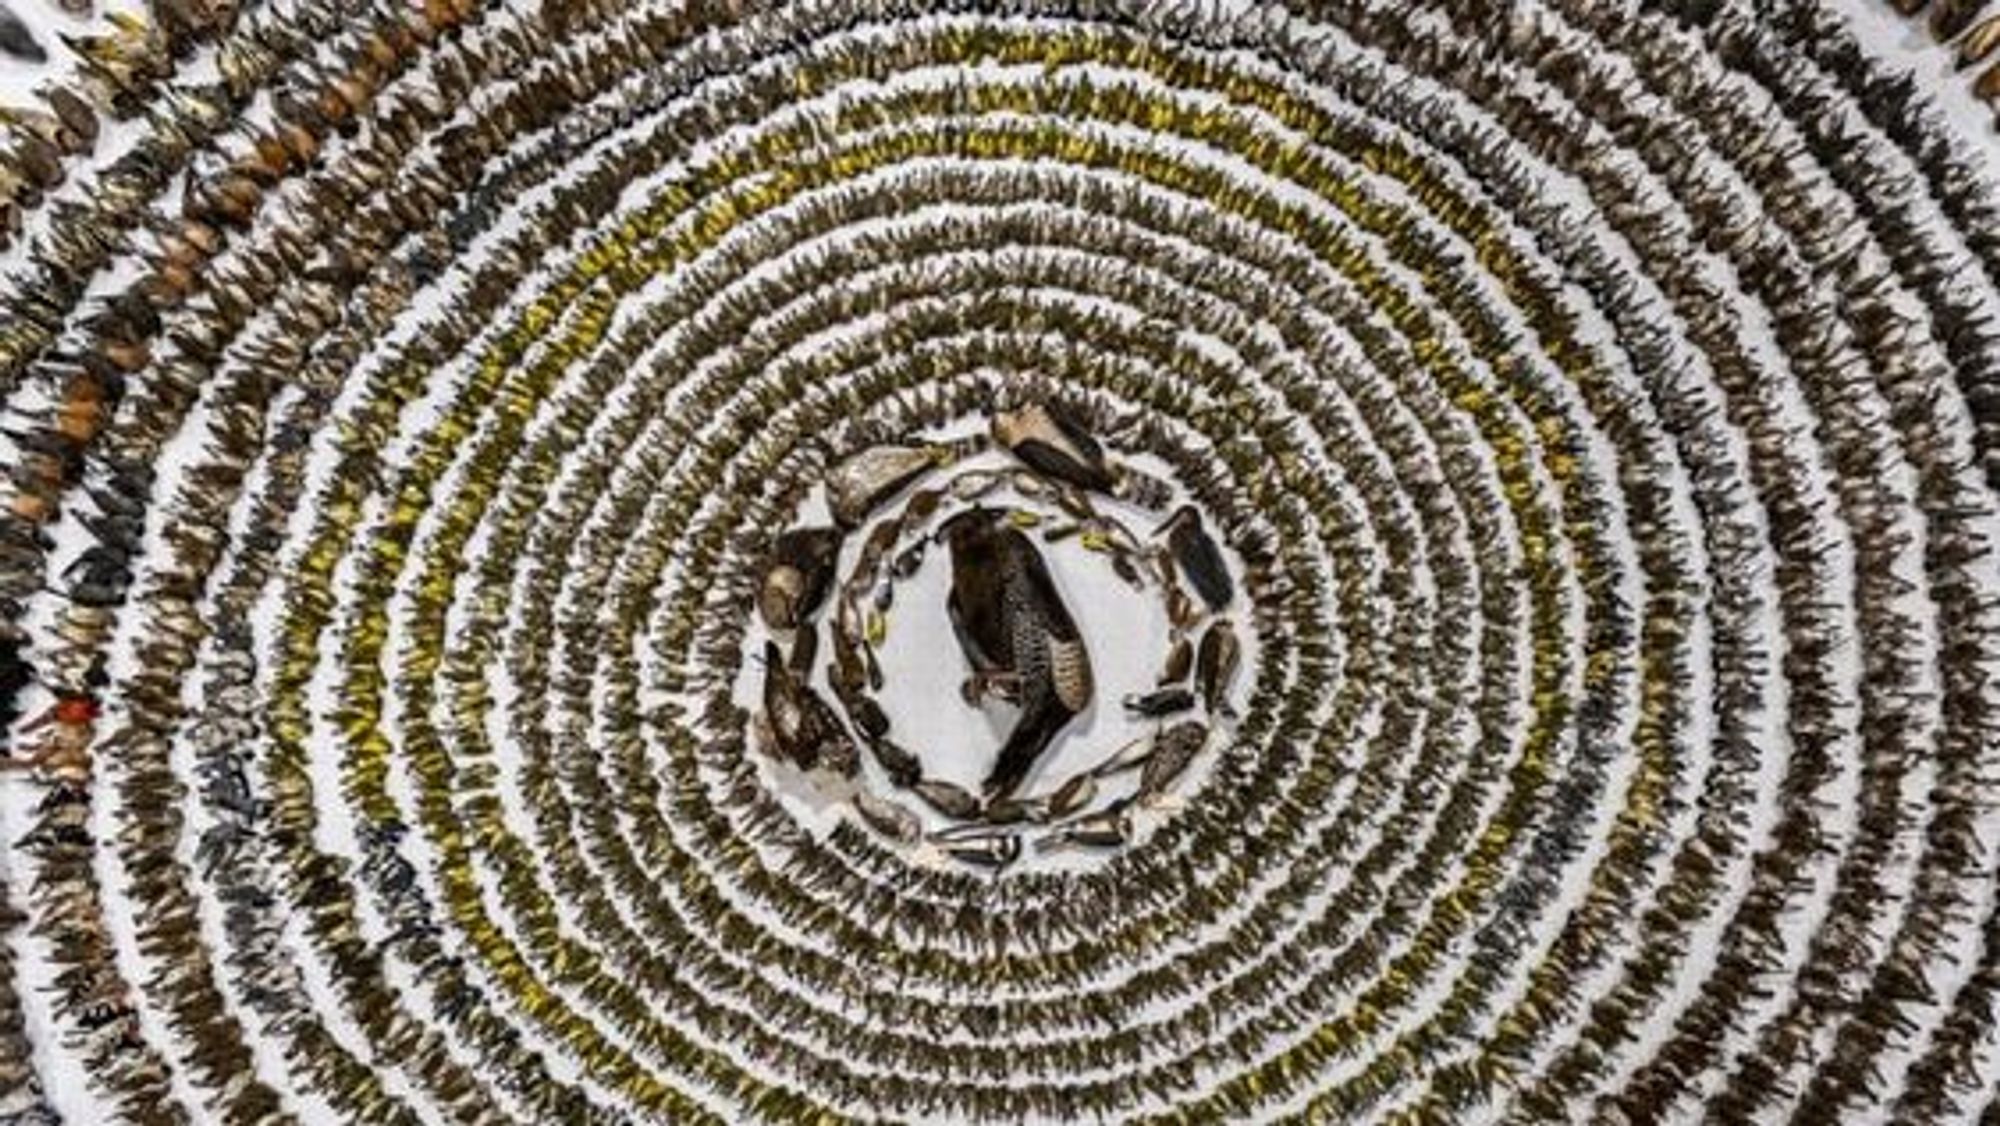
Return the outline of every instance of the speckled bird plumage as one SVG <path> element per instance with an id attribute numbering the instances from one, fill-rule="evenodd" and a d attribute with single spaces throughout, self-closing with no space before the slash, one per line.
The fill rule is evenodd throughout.
<path id="1" fill-rule="evenodd" d="M 953 575 L 947 608 L 956 634 L 977 678 L 991 678 L 1012 688 L 1010 695 L 1021 707 L 1021 716 L 986 783 L 989 796 L 1004 795 L 1020 782 L 1031 765 L 1070 717 L 1088 707 L 1095 687 L 1088 650 L 1037 549 L 1027 536 L 1001 522 L 999 511 L 977 507 L 953 519 L 941 532 L 950 545 Z"/>

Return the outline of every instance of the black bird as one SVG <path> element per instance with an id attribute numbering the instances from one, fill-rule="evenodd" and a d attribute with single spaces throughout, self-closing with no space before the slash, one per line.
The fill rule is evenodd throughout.
<path id="1" fill-rule="evenodd" d="M 953 578 L 947 608 L 957 638 L 974 671 L 968 683 L 968 699 L 976 704 L 989 689 L 1019 704 L 1022 711 L 983 787 L 989 801 L 1009 795 L 1021 782 L 1034 762 L 1071 718 L 1088 707 L 1094 688 L 1087 647 L 1053 583 L 1042 556 L 1029 538 L 1003 520 L 1001 511 L 977 506 L 950 518 L 936 534 L 949 544 Z"/>
<path id="2" fill-rule="evenodd" d="M 995 413 L 989 427 L 992 438 L 1037 472 L 1096 492 L 1111 493 L 1118 482 L 1107 461 L 1102 447 L 1079 420 L 1058 405 L 1037 403 L 1015 410 Z"/>
<path id="3" fill-rule="evenodd" d="M 1166 533 L 1168 546 L 1178 570 L 1186 578 L 1196 593 L 1211 610 L 1222 610 L 1234 597 L 1234 584 L 1217 543 L 1206 529 L 1199 511 L 1189 503 L 1178 509 L 1154 534 Z"/>

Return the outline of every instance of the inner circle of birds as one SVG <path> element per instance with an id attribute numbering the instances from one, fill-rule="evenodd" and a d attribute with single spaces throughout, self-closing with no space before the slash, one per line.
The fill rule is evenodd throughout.
<path id="1" fill-rule="evenodd" d="M 1195 503 L 1174 504 L 1174 486 L 1116 455 L 1075 412 L 1052 399 L 990 411 L 983 433 L 952 440 L 909 439 L 863 448 L 834 464 L 822 484 L 830 523 L 803 520 L 773 537 L 758 578 L 757 611 L 770 636 L 753 660 L 760 680 L 752 728 L 760 753 L 798 770 L 819 794 L 843 803 L 859 823 L 918 863 L 1000 873 L 1032 856 L 1112 854 L 1135 843 L 1139 817 L 1164 815 L 1180 805 L 1176 789 L 1235 713 L 1230 698 L 1243 664 L 1244 646 L 1232 613 L 1238 585 L 1224 551 Z M 954 646 L 965 668 L 958 704 L 1006 719 L 1005 733 L 977 790 L 940 776 L 936 761 L 900 739 L 878 697 L 890 687 L 881 656 L 899 586 L 916 577 L 934 552 L 949 563 L 948 638 L 920 638 L 924 648 Z M 1081 546 L 1131 590 L 1160 600 L 1170 631 L 1149 690 L 1125 695 L 1116 705 L 1143 727 L 1140 736 L 1089 750 L 1089 765 L 1052 779 L 1039 768 L 1097 698 L 1104 647 L 1094 654 L 1044 551 L 1066 540 Z M 862 755 L 872 756 L 891 792 L 882 792 L 863 775 Z M 853 564 L 842 572 L 843 547 L 857 543 Z M 1121 644 L 1118 659 L 1142 659 Z M 1005 460 L 984 457 L 996 446 Z"/>

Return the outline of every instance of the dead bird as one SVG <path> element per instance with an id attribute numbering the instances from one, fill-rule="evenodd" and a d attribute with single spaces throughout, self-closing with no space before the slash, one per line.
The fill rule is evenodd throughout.
<path id="1" fill-rule="evenodd" d="M 1124 708 L 1132 715 L 1149 718 L 1163 717 L 1192 709 L 1196 703 L 1195 695 L 1185 687 L 1173 686 L 1142 694 L 1128 694 L 1123 701 Z"/>
<path id="2" fill-rule="evenodd" d="M 947 447 L 935 445 L 882 445 L 863 450 L 844 459 L 829 471 L 826 478 L 829 504 L 836 523 L 847 529 L 857 528 L 876 507 L 926 473 L 946 463 L 952 455 Z"/>
<path id="3" fill-rule="evenodd" d="M 39 64 L 48 61 L 46 51 L 35 38 L 25 22 L 18 17 L 9 6 L 0 5 L 0 52 L 29 63 Z"/>
<path id="4" fill-rule="evenodd" d="M 1056 827 L 1053 831 L 1038 838 L 1036 845 L 1038 852 L 1070 847 L 1097 848 L 1117 848 L 1129 843 L 1132 826 L 1129 812 L 1122 808 L 1087 815 Z"/>
<path id="5" fill-rule="evenodd" d="M 923 779 L 914 783 L 911 788 L 916 795 L 939 812 L 957 819 L 966 820 L 977 816 L 981 807 L 978 797 L 963 787 L 947 781 L 936 779 Z"/>
<path id="6" fill-rule="evenodd" d="M 51 109 L 0 105 L 0 123 L 17 132 L 34 137 L 52 146 L 62 154 L 73 155 L 88 149 L 96 138 L 96 119 L 90 108 L 62 87 L 52 87 L 44 93 Z"/>
<path id="7" fill-rule="evenodd" d="M 994 413 L 989 426 L 992 438 L 1037 472 L 1088 490 L 1110 494 L 1118 481 L 1100 444 L 1079 420 L 1058 404 L 1036 403 L 1019 409 Z"/>
<path id="8" fill-rule="evenodd" d="M 915 844 L 923 839 L 923 824 L 914 812 L 897 802 L 862 791 L 855 794 L 851 800 L 857 813 L 864 822 L 887 838 L 900 844 Z"/>
<path id="9" fill-rule="evenodd" d="M 1023 851 L 1019 834 L 1005 833 L 949 841 L 943 845 L 946 855 L 965 863 L 998 871 L 1004 869 L 1018 859 Z"/>
<path id="10" fill-rule="evenodd" d="M 1142 764 L 1137 798 L 1143 803 L 1151 804 L 1164 797 L 1168 788 L 1181 776 L 1207 743 L 1210 731 L 1205 724 L 1190 720 L 1177 724 L 1161 733 L 1155 740 L 1152 755 Z"/>
<path id="11" fill-rule="evenodd" d="M 1218 619 L 1204 632 L 1198 647 L 1196 662 L 1197 681 L 1205 707 L 1213 714 L 1231 716 L 1235 714 L 1228 701 L 1228 693 L 1241 662 L 1241 645 L 1230 619 Z"/>
<path id="12" fill-rule="evenodd" d="M 901 516 L 879 522 L 864 539 L 855 566 L 855 583 L 874 576 L 897 542 L 902 533 L 902 521 Z"/>
<path id="13" fill-rule="evenodd" d="M 1929 22 L 1933 37 L 1940 43 L 1951 41 L 1970 26 L 1984 5 L 1984 0 L 1942 0 L 1932 8 Z"/>
<path id="14" fill-rule="evenodd" d="M 1200 512 L 1190 503 L 1179 508 L 1154 534 L 1165 533 L 1171 556 L 1180 573 L 1210 610 L 1221 611 L 1232 601 L 1235 593 L 1234 583 L 1219 547 L 1206 528 Z"/>
<path id="15" fill-rule="evenodd" d="M 1995 13 L 1976 24 L 1960 41 L 1956 64 L 1961 69 L 1981 63 L 2000 46 L 2000 13 Z"/>
<path id="16" fill-rule="evenodd" d="M 760 613 L 771 629 L 792 630 L 818 610 L 831 586 L 842 537 L 834 528 L 797 528 L 782 533 L 773 544 L 760 581 L 758 604 Z"/>
<path id="17" fill-rule="evenodd" d="M 868 741 L 869 750 L 894 785 L 907 788 L 922 785 L 922 769 L 920 761 L 913 753 L 884 736 L 872 738 Z"/>
<path id="18" fill-rule="evenodd" d="M 2000 102 L 2000 63 L 1996 63 L 1981 73 L 1974 83 L 1973 90 L 1975 96 L 1986 101 Z"/>
<path id="19" fill-rule="evenodd" d="M 1047 818 L 1060 819 L 1071 815 L 1088 805 L 1097 796 L 1098 788 L 1095 776 L 1088 771 L 1074 776 L 1047 796 L 1043 803 Z"/>
<path id="20" fill-rule="evenodd" d="M 82 97 L 64 86 L 50 86 L 45 93 L 50 107 L 63 127 L 60 137 L 69 151 L 80 152 L 93 147 L 99 135 L 99 125 L 96 113 Z"/>
<path id="21" fill-rule="evenodd" d="M 775 641 L 766 641 L 763 660 L 765 675 L 763 702 L 765 717 L 778 752 L 805 771 L 823 767 L 849 777 L 859 768 L 859 753 L 832 707 L 806 683 L 792 673 Z"/>
<path id="22" fill-rule="evenodd" d="M 973 670 L 967 697 L 976 703 L 990 687 L 998 687 L 1021 706 L 1021 716 L 1010 733 L 984 786 L 989 799 L 1006 796 L 1024 779 L 1031 766 L 1071 718 L 1088 707 L 1095 688 L 1088 651 L 1033 541 L 1002 519 L 999 510 L 977 506 L 951 518 L 937 532 L 950 546 L 952 581 L 947 607 L 955 635 Z"/>
<path id="23" fill-rule="evenodd" d="M 887 714 L 872 697 L 852 687 L 848 681 L 835 680 L 832 685 L 836 699 L 847 712 L 849 718 L 865 739 L 876 740 L 885 737 L 892 727 Z M 809 675 L 810 665 L 802 671 L 795 659 L 793 668 L 802 678 Z"/>

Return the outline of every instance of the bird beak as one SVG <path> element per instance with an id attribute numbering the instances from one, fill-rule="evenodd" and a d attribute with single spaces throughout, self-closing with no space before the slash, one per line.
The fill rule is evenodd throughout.
<path id="1" fill-rule="evenodd" d="M 1177 509 L 1164 521 L 1152 530 L 1149 534 L 1149 538 L 1159 536 L 1171 529 L 1182 517 L 1188 510 L 1190 506 L 1184 505 Z"/>

